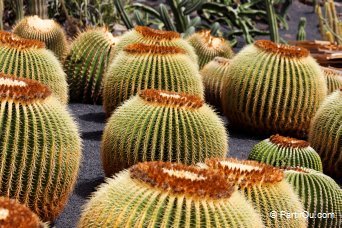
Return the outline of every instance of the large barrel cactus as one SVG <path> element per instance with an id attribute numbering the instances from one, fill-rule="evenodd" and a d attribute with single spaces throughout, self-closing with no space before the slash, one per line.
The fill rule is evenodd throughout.
<path id="1" fill-rule="evenodd" d="M 85 207 L 79 223 L 79 228 L 104 227 L 222 227 L 240 228 L 241 227 L 263 227 L 260 217 L 253 208 L 239 192 L 235 190 L 232 183 L 227 181 L 219 174 L 210 170 L 206 170 L 174 163 L 152 162 L 140 163 L 127 170 L 121 172 L 112 179 L 108 179 L 107 183 L 103 184 L 90 200 Z"/>
<path id="2" fill-rule="evenodd" d="M 324 172 L 332 176 L 337 177 L 342 177 L 342 119 L 342 88 L 341 90 L 336 91 L 328 96 L 315 115 L 312 121 L 310 129 L 309 137 L 309 141 L 312 146 L 318 153 L 322 159 L 323 167 Z"/>
<path id="3" fill-rule="evenodd" d="M 65 105 L 68 101 L 68 88 L 66 80 L 66 76 L 61 65 L 61 64 L 51 51 L 46 49 L 44 43 L 37 40 L 33 40 L 21 38 L 9 32 L 0 31 L 0 72 L 14 75 L 20 78 L 27 78 L 36 80 L 48 86 L 61 102 Z"/>
<path id="4" fill-rule="evenodd" d="M 126 46 L 130 44 L 139 43 L 154 45 L 167 46 L 175 46 L 180 48 L 184 50 L 186 54 L 190 57 L 193 62 L 197 64 L 197 60 L 198 58 L 193 47 L 185 40 L 181 38 L 180 34 L 176 32 L 170 31 L 164 31 L 151 28 L 143 26 L 136 26 L 135 28 L 125 33 L 120 39 L 115 49 L 115 56 L 121 52 L 124 48 Z"/>
<path id="5" fill-rule="evenodd" d="M 264 140 L 257 144 L 253 148 L 247 159 L 254 160 L 275 166 L 280 167 L 304 167 L 313 169 L 319 171 L 323 171 L 322 162 L 318 154 L 309 144 L 309 143 L 303 140 L 299 140 L 294 138 L 286 137 L 278 135 L 273 135 L 268 139 Z"/>
<path id="6" fill-rule="evenodd" d="M 327 88 L 323 73 L 316 61 L 310 56 L 309 51 L 303 48 L 274 43 L 270 41 L 260 40 L 246 47 L 232 59 L 227 78 L 223 83 L 222 88 L 222 104 L 224 112 L 232 125 L 247 130 L 266 134 L 277 133 L 299 137 L 303 137 L 307 135 L 311 119 L 326 96 Z"/>
<path id="7" fill-rule="evenodd" d="M 337 227 L 342 227 L 342 191 L 338 185 L 334 180 L 320 172 L 314 170 L 302 168 L 286 169 L 285 174 L 286 180 L 291 184 L 300 198 L 305 210 L 305 214 L 308 218 L 308 227 L 311 228 L 328 227 L 332 228 Z"/>
<path id="8" fill-rule="evenodd" d="M 44 221 L 53 220 L 62 210 L 74 185 L 78 172 L 81 154 L 81 141 L 79 136 L 77 127 L 65 107 L 52 95 L 48 87 L 36 81 L 28 79 L 9 77 L 1 75 L 0 80 L 0 174 L 0 195 L 16 199 L 27 206 L 40 216 Z"/>
<path id="9" fill-rule="evenodd" d="M 118 108 L 113 114 L 106 125 L 102 141 L 102 158 L 105 174 L 109 176 L 116 172 L 142 161 L 160 161 L 181 162 L 187 164 L 194 164 L 198 162 L 202 162 L 209 157 L 224 157 L 228 151 L 228 139 L 226 131 L 222 121 L 209 106 L 206 105 L 199 97 L 183 94 L 164 91 L 152 90 L 144 90 Z"/>
<path id="10" fill-rule="evenodd" d="M 322 67 L 325 77 L 327 83 L 328 93 L 329 94 L 341 88 L 342 88 L 342 71 L 334 68 L 329 67 Z"/>
<path id="11" fill-rule="evenodd" d="M 102 99 L 102 86 L 104 75 L 111 60 L 113 55 L 113 51 L 118 38 L 115 37 L 104 28 L 99 28 L 95 29 L 90 29 L 78 35 L 78 36 L 73 42 L 70 50 L 64 62 L 64 68 L 67 74 L 67 78 L 70 89 L 70 95 L 71 101 L 89 103 L 101 103 Z"/>
<path id="12" fill-rule="evenodd" d="M 136 94 L 139 90 L 148 89 L 152 89 L 167 90 L 175 92 L 183 92 L 203 97 L 203 87 L 200 75 L 196 66 L 185 53 L 183 49 L 173 46 L 146 45 L 146 44 L 139 43 L 126 46 L 109 67 L 104 82 L 103 100 L 105 112 L 109 115 L 124 101 Z"/>
<path id="13" fill-rule="evenodd" d="M 207 168 L 216 169 L 222 173 L 228 181 L 233 181 L 244 194 L 248 200 L 262 217 L 263 222 L 266 227 L 299 228 L 305 228 L 307 225 L 307 220 L 302 216 L 296 216 L 285 217 L 282 213 L 302 213 L 304 209 L 298 197 L 290 184 L 288 184 L 284 178 L 284 172 L 277 168 L 261 163 L 254 161 L 246 161 L 229 158 L 225 159 L 210 159 L 206 161 Z"/>
<path id="14" fill-rule="evenodd" d="M 232 58 L 234 54 L 228 41 L 222 38 L 212 36 L 208 30 L 206 30 L 199 32 L 195 33 L 188 38 L 187 41 L 193 46 L 198 57 L 198 64 L 200 69 L 201 69 L 208 63 L 216 57 Z"/>
<path id="15" fill-rule="evenodd" d="M 62 60 L 67 50 L 67 41 L 65 33 L 62 27 L 58 23 L 53 20 L 49 19 L 41 19 L 36 15 L 34 16 L 30 16 L 26 17 L 19 21 L 13 29 L 13 33 L 23 38 L 39 40 L 45 43 L 46 47 L 54 52 L 57 57 Z"/>

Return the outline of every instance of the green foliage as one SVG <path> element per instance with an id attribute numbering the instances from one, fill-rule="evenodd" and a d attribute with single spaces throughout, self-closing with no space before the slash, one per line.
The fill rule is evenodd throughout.
<path id="1" fill-rule="evenodd" d="M 23 19 L 24 17 L 24 4 L 23 0 L 15 0 L 14 3 L 16 18 L 16 22 L 17 22 Z"/>
<path id="2" fill-rule="evenodd" d="M 44 19 L 48 18 L 48 8 L 47 1 L 45 0 L 29 0 L 28 5 L 28 10 L 30 15 L 35 15 L 39 16 L 39 17 Z"/>
<path id="3" fill-rule="evenodd" d="M 274 4 L 274 0 L 265 0 L 265 3 L 267 15 L 267 19 L 269 26 L 270 34 L 270 38 L 273 42 L 278 43 L 280 42 L 280 39 L 278 30 L 278 26 L 277 22 L 276 15 L 273 4 Z"/>
<path id="4" fill-rule="evenodd" d="M 306 19 L 305 17 L 301 17 L 300 20 L 300 21 L 298 25 L 298 30 L 296 39 L 299 41 L 303 41 L 306 40 L 306 33 L 305 29 L 306 23 Z"/>
<path id="5" fill-rule="evenodd" d="M 3 30 L 3 22 L 4 8 L 4 0 L 0 0 L 0 30 Z"/>

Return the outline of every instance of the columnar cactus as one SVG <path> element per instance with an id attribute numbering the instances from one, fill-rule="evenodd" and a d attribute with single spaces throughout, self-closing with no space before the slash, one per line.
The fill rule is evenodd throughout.
<path id="1" fill-rule="evenodd" d="M 322 71 L 316 61 L 310 56 L 309 51 L 303 48 L 274 43 L 270 41 L 260 40 L 246 47 L 232 59 L 227 78 L 223 83 L 222 88 L 222 102 L 223 110 L 232 125 L 250 131 L 261 132 L 265 134 L 277 133 L 302 137 L 306 136 L 310 125 L 310 121 L 325 97 L 327 92 L 327 88 Z"/>
<path id="2" fill-rule="evenodd" d="M 285 174 L 286 180 L 291 184 L 296 192 L 300 197 L 302 203 L 303 203 L 306 215 L 309 215 L 308 224 L 308 228 L 321 227 L 342 227 L 342 191 L 338 185 L 334 180 L 320 172 L 309 169 L 302 168 L 286 169 Z"/>
<path id="3" fill-rule="evenodd" d="M 116 43 L 119 40 L 111 34 L 106 28 L 98 28 L 96 29 L 90 29 L 80 34 L 72 44 L 71 49 L 66 58 L 64 64 L 64 68 L 67 74 L 68 84 L 69 82 L 71 101 L 89 103 L 101 103 L 102 99 L 102 88 L 103 78 L 108 65 L 111 60 Z"/>
<path id="4" fill-rule="evenodd" d="M 1 75 L 0 80 L 0 189 L 0 195 L 16 199 L 27 206 L 36 213 L 43 221 L 52 221 L 62 210 L 74 185 L 78 172 L 81 154 L 81 143 L 77 127 L 66 109 L 51 93 L 50 89 L 46 86 L 36 81 L 28 79 L 9 77 Z"/>
<path id="5" fill-rule="evenodd" d="M 254 160 L 268 164 L 273 166 L 282 167 L 304 167 L 313 169 L 318 171 L 322 171 L 322 162 L 318 154 L 309 144 L 309 143 L 303 140 L 299 140 L 294 138 L 286 137 L 278 135 L 273 135 L 268 139 L 264 140 L 257 144 L 253 148 L 247 159 Z"/>
<path id="6" fill-rule="evenodd" d="M 62 27 L 58 23 L 53 20 L 49 19 L 41 19 L 36 15 L 34 16 L 30 16 L 26 17 L 17 23 L 13 30 L 13 33 L 23 38 L 39 40 L 45 43 L 46 47 L 54 52 L 57 57 L 62 60 L 67 50 L 67 42 L 65 33 Z"/>
<path id="7" fill-rule="evenodd" d="M 322 67 L 325 77 L 327 83 L 328 93 L 329 94 L 330 94 L 336 90 L 337 90 L 340 88 L 342 88 L 342 71 L 337 69 L 332 68 Z"/>
<path id="8" fill-rule="evenodd" d="M 291 185 L 286 182 L 283 171 L 277 168 L 254 161 L 246 161 L 229 158 L 227 159 L 210 159 L 206 161 L 206 164 L 209 169 L 216 169 L 221 172 L 229 181 L 234 181 L 239 188 L 248 200 L 262 217 L 263 222 L 266 227 L 307 227 L 307 220 L 302 216 L 295 217 L 295 216 L 286 217 L 281 214 L 282 212 L 291 213 L 300 213 L 304 211 L 303 207 L 298 197 L 292 188 Z"/>
<path id="9" fill-rule="evenodd" d="M 310 126 L 309 141 L 312 146 L 318 153 L 322 159 L 323 167 L 324 172 L 332 176 L 338 177 L 342 177 L 342 171 L 341 173 L 342 163 L 342 125 L 341 127 L 342 119 L 342 88 L 329 95 L 319 109 L 315 115 Z"/>
<path id="10" fill-rule="evenodd" d="M 144 90 L 118 108 L 113 114 L 106 125 L 102 141 L 102 160 L 105 173 L 108 177 L 112 174 L 139 162 L 146 161 L 172 161 L 181 162 L 187 164 L 194 164 L 198 162 L 202 162 L 209 157 L 224 157 L 228 151 L 228 139 L 226 131 L 222 121 L 209 106 L 206 105 L 199 97 L 183 94 L 164 91 L 152 90 Z"/>
<path id="11" fill-rule="evenodd" d="M 79 223 L 79 227 L 181 227 L 263 227 L 260 217 L 242 195 L 234 188 L 232 183 L 227 181 L 219 174 L 213 171 L 186 166 L 174 163 L 154 162 L 140 163 L 127 170 L 121 172 L 112 179 L 108 179 L 107 183 L 103 184 L 86 205 Z"/>
<path id="12" fill-rule="evenodd" d="M 130 44 L 139 43 L 154 45 L 167 46 L 175 46 L 180 48 L 184 50 L 187 55 L 197 64 L 198 57 L 197 56 L 194 49 L 186 40 L 182 39 L 179 33 L 171 31 L 166 31 L 158 30 L 143 26 L 136 26 L 135 28 L 129 31 L 122 36 L 116 47 L 115 52 L 115 56 L 121 52 L 124 48 L 126 46 Z"/>
<path id="13" fill-rule="evenodd" d="M 60 63 L 51 51 L 46 49 L 44 43 L 39 41 L 21 38 L 11 33 L 0 31 L 0 72 L 14 75 L 19 78 L 27 78 L 36 80 L 48 86 L 63 104 L 68 103 L 68 88 L 66 80 L 66 76 Z"/>
<path id="14" fill-rule="evenodd" d="M 223 80 L 227 77 L 230 63 L 230 59 L 220 57 L 216 57 L 216 58 L 207 64 L 200 72 L 205 90 L 205 99 L 206 101 L 220 110 L 221 108 L 221 88 Z"/>
<path id="15" fill-rule="evenodd" d="M 104 81 L 104 85 L 103 100 L 105 112 L 109 115 L 124 101 L 136 94 L 139 90 L 148 89 L 154 89 L 167 90 L 175 92 L 183 92 L 203 97 L 203 85 L 201 81 L 201 77 L 196 66 L 185 53 L 183 49 L 173 46 L 146 45 L 146 44 L 139 43 L 126 46 L 122 52 L 117 56 L 109 68 Z"/>
<path id="16" fill-rule="evenodd" d="M 228 41 L 222 38 L 212 36 L 208 30 L 207 30 L 195 33 L 188 38 L 187 41 L 193 46 L 198 57 L 198 62 L 200 70 L 201 69 L 208 63 L 216 57 L 232 58 L 234 54 Z"/>

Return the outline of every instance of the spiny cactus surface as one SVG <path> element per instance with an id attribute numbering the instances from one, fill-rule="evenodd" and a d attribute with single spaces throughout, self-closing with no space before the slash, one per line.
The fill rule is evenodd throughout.
<path id="1" fill-rule="evenodd" d="M 341 88 L 342 88 L 342 71 L 334 68 L 328 67 L 322 67 L 322 69 L 324 73 L 327 84 L 328 92 L 328 94 L 330 94 L 335 91 Z"/>

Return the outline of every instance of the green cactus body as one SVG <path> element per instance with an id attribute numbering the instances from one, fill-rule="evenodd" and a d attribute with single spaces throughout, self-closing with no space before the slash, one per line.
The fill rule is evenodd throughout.
<path id="1" fill-rule="evenodd" d="M 191 60 L 197 64 L 198 57 L 197 56 L 194 49 L 186 40 L 182 39 L 179 33 L 171 31 L 167 31 L 157 30 L 147 27 L 143 26 L 136 26 L 135 28 L 129 31 L 122 36 L 115 49 L 115 57 L 123 50 L 125 46 L 136 43 L 140 43 L 152 45 L 169 46 L 175 46 L 180 48 L 184 50 L 187 55 L 191 58 Z"/>
<path id="2" fill-rule="evenodd" d="M 294 138 L 286 137 L 278 135 L 273 135 L 268 139 L 264 140 L 257 144 L 253 148 L 247 159 L 254 160 L 268 164 L 273 166 L 282 167 L 304 167 L 313 169 L 319 171 L 323 171 L 321 160 L 317 152 L 310 146 L 308 142 L 300 140 Z"/>
<path id="3" fill-rule="evenodd" d="M 221 110 L 221 89 L 222 83 L 225 78 L 228 74 L 229 65 L 231 60 L 221 57 L 215 57 L 215 59 L 209 62 L 200 72 L 205 90 L 205 100 L 209 103 L 214 106 L 218 109 Z"/>
<path id="4" fill-rule="evenodd" d="M 127 170 L 121 172 L 112 179 L 108 179 L 107 183 L 103 184 L 90 200 L 85 207 L 78 228 L 89 227 L 199 227 L 254 227 L 256 228 L 263 227 L 260 217 L 253 208 L 239 192 L 235 190 L 231 183 L 226 181 L 223 177 L 214 171 L 201 169 L 182 165 L 174 163 L 152 162 L 140 163 Z"/>
<path id="5" fill-rule="evenodd" d="M 64 63 L 64 68 L 67 74 L 67 77 L 70 89 L 70 95 L 71 101 L 89 103 L 101 103 L 102 101 L 103 78 L 113 54 L 117 40 L 117 38 L 112 36 L 105 28 L 98 28 L 96 29 L 90 29 L 80 34 L 72 44 L 71 49 Z"/>
<path id="6" fill-rule="evenodd" d="M 327 176 L 320 172 L 314 170 L 308 169 L 295 168 L 297 169 L 289 169 L 285 171 L 285 175 L 286 179 L 293 187 L 296 192 L 299 196 L 304 206 L 304 208 L 308 215 L 310 215 L 308 219 L 308 228 L 321 227 L 342 227 L 342 191 L 336 182 L 331 178 Z M 326 213 L 325 217 L 322 218 L 318 213 Z M 314 215 L 318 215 L 316 219 Z"/>
<path id="7" fill-rule="evenodd" d="M 27 78 L 36 80 L 48 86 L 61 102 L 65 105 L 68 101 L 68 86 L 66 80 L 66 76 L 60 63 L 51 51 L 46 49 L 44 43 L 39 41 L 21 38 L 11 33 L 0 31 L 0 72 L 13 75 L 19 78 Z"/>
<path id="8" fill-rule="evenodd" d="M 223 110 L 231 124 L 245 130 L 257 132 L 265 134 L 278 133 L 288 135 L 292 135 L 300 138 L 306 136 L 311 119 L 326 96 L 327 89 L 323 73 L 315 60 L 310 56 L 309 51 L 303 48 L 279 44 L 264 40 L 260 40 L 246 47 L 232 59 L 227 77 L 222 86 L 222 104 Z"/>
<path id="9" fill-rule="evenodd" d="M 261 163 L 254 161 L 246 161 L 229 158 L 227 159 L 210 159 L 206 161 L 206 167 L 210 169 L 216 169 L 225 176 L 227 180 L 234 181 L 241 191 L 261 216 L 265 227 L 272 227 L 307 228 L 307 222 L 306 218 L 299 216 L 297 218 L 294 216 L 286 217 L 281 214 L 282 212 L 291 213 L 302 213 L 304 210 L 299 198 L 291 187 L 292 186 L 285 181 L 283 171 L 277 168 Z M 274 217 L 271 215 L 275 212 Z"/>
<path id="10" fill-rule="evenodd" d="M 200 69 L 204 68 L 203 67 L 217 56 L 227 58 L 232 58 L 234 54 L 228 41 L 222 38 L 211 36 L 210 31 L 205 30 L 207 31 L 203 31 L 195 33 L 188 38 L 187 41 L 193 46 L 198 57 L 198 64 Z"/>
<path id="11" fill-rule="evenodd" d="M 342 177 L 342 124 L 342 93 L 341 89 L 329 95 L 320 107 L 316 113 L 311 123 L 309 135 L 309 141 L 313 148 L 317 151 L 320 156 L 322 160 L 324 173 L 336 177 Z"/>
<path id="12" fill-rule="evenodd" d="M 336 90 L 337 90 L 340 88 L 342 88 L 342 71 L 334 68 L 329 67 L 322 67 L 325 77 L 327 83 L 328 93 L 329 94 L 330 94 Z"/>
<path id="13" fill-rule="evenodd" d="M 46 86 L 36 81 L 28 79 L 4 76 L 1 75 L 0 82 L 0 195 L 16 199 L 27 206 L 36 213 L 43 221 L 50 221 L 57 217 L 63 208 L 74 185 L 78 172 L 81 155 L 81 141 L 79 136 L 77 127 L 73 121 L 65 106 L 60 103 L 51 93 L 50 89 Z"/>
<path id="14" fill-rule="evenodd" d="M 203 100 L 198 97 L 189 95 L 164 91 L 152 90 L 145 90 L 126 102 L 115 111 L 109 120 L 105 128 L 102 143 L 102 157 L 103 165 L 106 176 L 110 176 L 112 174 L 139 162 L 146 161 L 160 161 L 181 162 L 187 164 L 194 164 L 198 162 L 202 162 L 209 157 L 224 157 L 228 151 L 228 137 L 222 121 L 210 107 L 203 103 Z"/>
<path id="15" fill-rule="evenodd" d="M 204 95 L 201 77 L 196 66 L 185 53 L 184 50 L 177 47 L 171 46 L 147 45 L 139 43 L 126 46 L 122 52 L 117 56 L 109 68 L 104 81 L 104 86 L 103 97 L 104 109 L 108 116 L 124 101 L 136 94 L 139 90 L 148 89 L 155 89 L 166 90 L 176 92 L 187 93 L 203 97 Z"/>
<path id="16" fill-rule="evenodd" d="M 57 57 L 62 61 L 67 51 L 67 41 L 65 33 L 62 27 L 58 23 L 53 20 L 49 19 L 42 19 L 35 15 L 36 16 L 32 16 L 26 17 L 17 23 L 13 30 L 13 33 L 23 38 L 29 39 L 33 39 L 38 40 L 44 42 L 47 48 L 54 52 Z"/>

